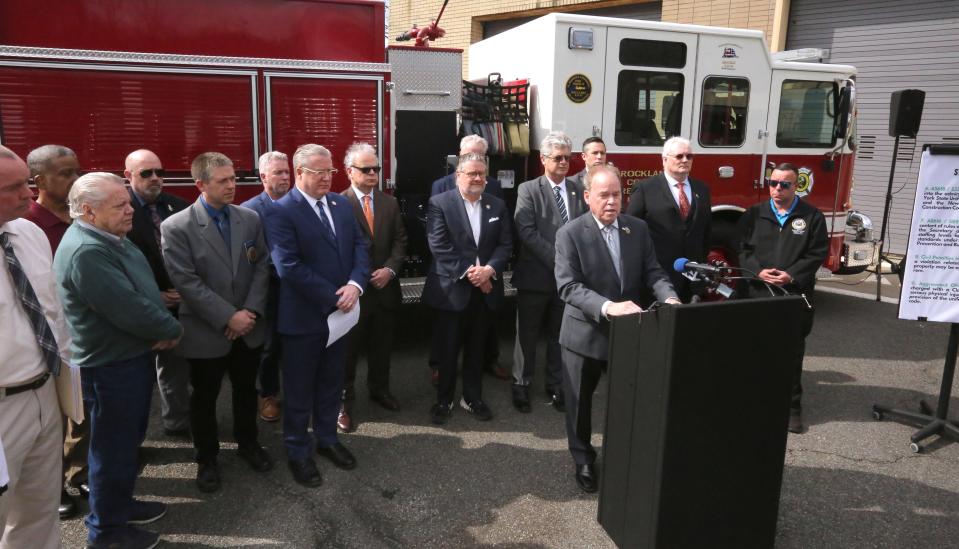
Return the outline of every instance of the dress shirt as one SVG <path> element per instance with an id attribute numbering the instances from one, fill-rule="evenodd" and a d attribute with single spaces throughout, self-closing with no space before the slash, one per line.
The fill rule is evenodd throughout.
<path id="1" fill-rule="evenodd" d="M 351 189 L 355 194 L 362 208 L 364 197 L 366 196 L 370 196 L 370 207 L 371 213 L 372 211 L 375 217 L 375 210 L 372 191 L 369 193 L 364 193 L 355 186 L 351 186 Z"/>
<path id="2" fill-rule="evenodd" d="M 35 201 L 31 201 L 29 212 L 23 217 L 34 223 L 40 227 L 48 238 L 51 248 L 55 252 L 66 231 L 71 224 L 63 221 L 54 213 Z"/>
<path id="3" fill-rule="evenodd" d="M 613 228 L 611 240 L 614 246 L 618 249 L 620 249 L 620 243 L 618 227 L 618 219 L 611 224 Z M 605 243 L 605 234 L 604 230 L 606 226 L 594 215 L 592 215 L 601 233 L 601 237 Z M 603 303 L 601 310 L 602 316 L 608 320 L 607 311 L 608 307 L 613 303 L 610 299 Z"/>
<path id="4" fill-rule="evenodd" d="M 81 219 L 77 219 L 76 221 L 80 226 L 104 237 L 108 239 L 109 242 L 118 243 L 118 244 L 122 242 L 122 238 L 116 235 L 103 230 Z"/>
<path id="5" fill-rule="evenodd" d="M 554 182 L 547 176 L 546 178 L 550 183 L 550 192 L 555 195 L 555 191 L 553 189 L 558 186 L 560 190 L 560 196 L 563 201 L 568 217 L 571 222 L 572 219 L 569 213 L 570 210 L 569 205 L 569 201 L 567 193 L 566 178 L 565 178 L 558 184 Z"/>
<path id="6" fill-rule="evenodd" d="M 37 378 L 47 371 L 44 359 L 31 324 L 14 290 L 10 274 L 5 262 L 0 267 L 0 317 L 5 325 L 0 332 L 0 387 L 10 387 L 24 384 Z M 17 219 L 0 226 L 0 232 L 6 232 L 23 270 L 31 284 L 44 311 L 60 350 L 61 358 L 69 362 L 70 340 L 61 306 L 57 296 L 49 242 L 41 229 L 27 219 Z"/>
<path id="7" fill-rule="evenodd" d="M 679 205 L 679 192 L 678 185 L 679 181 L 673 178 L 668 173 L 662 172 L 667 181 L 672 195 L 678 207 Z M 692 195 L 690 183 L 688 177 L 683 182 L 683 191 L 687 198 L 689 204 L 692 205 Z"/>

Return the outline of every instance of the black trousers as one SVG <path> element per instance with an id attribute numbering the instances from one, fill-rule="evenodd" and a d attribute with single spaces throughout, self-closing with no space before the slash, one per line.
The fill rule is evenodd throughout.
<path id="1" fill-rule="evenodd" d="M 513 370 L 514 384 L 528 386 L 534 377 L 538 339 L 541 332 L 545 329 L 546 341 L 546 353 L 545 386 L 548 390 L 559 391 L 562 386 L 562 358 L 558 340 L 562 319 L 564 304 L 555 292 L 544 292 L 520 290 L 517 297 L 518 339 L 523 357 L 521 369 L 516 363 Z"/>
<path id="2" fill-rule="evenodd" d="M 388 392 L 390 387 L 389 378 L 395 326 L 395 310 L 388 308 L 373 300 L 361 301 L 360 317 L 357 325 L 353 328 L 348 336 L 348 348 L 346 358 L 344 390 L 343 400 L 353 400 L 355 396 L 355 387 L 356 367 L 360 354 L 365 350 L 368 366 L 367 387 L 371 395 Z"/>
<path id="3" fill-rule="evenodd" d="M 192 435 L 198 463 L 207 463 L 215 460 L 219 450 L 218 427 L 216 415 L 216 404 L 224 374 L 228 374 L 232 388 L 233 437 L 241 449 L 258 445 L 258 434 L 256 422 L 257 404 L 256 378 L 262 347 L 250 349 L 241 338 L 234 341 L 229 353 L 221 357 L 209 359 L 189 359 L 191 382 L 193 386 L 190 415 Z"/>
<path id="4" fill-rule="evenodd" d="M 563 383 L 566 408 L 566 426 L 569 449 L 577 465 L 593 464 L 597 454 L 591 443 L 592 398 L 601 377 L 607 366 L 607 362 L 583 356 L 564 347 L 562 351 L 563 365 Z"/>
<path id="5" fill-rule="evenodd" d="M 791 410 L 795 413 L 801 412 L 801 397 L 803 391 L 801 381 L 804 357 L 806 338 L 811 331 L 814 319 L 814 311 L 804 307 L 801 326 L 802 332 L 802 337 L 799 347 L 798 352 L 791 365 L 791 370 L 793 375 L 791 395 Z"/>
<path id="6" fill-rule="evenodd" d="M 467 403 L 482 399 L 482 372 L 484 357 L 484 351 L 493 312 L 487 305 L 480 289 L 473 288 L 468 306 L 462 311 L 451 311 L 437 310 L 437 320 L 434 334 L 439 340 L 439 365 L 438 402 L 445 405 L 452 404 L 455 395 L 458 355 L 463 348 L 462 387 L 462 394 Z"/>

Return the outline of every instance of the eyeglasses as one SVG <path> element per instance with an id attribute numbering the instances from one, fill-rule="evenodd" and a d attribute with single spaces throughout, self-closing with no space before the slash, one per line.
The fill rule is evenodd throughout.
<path id="1" fill-rule="evenodd" d="M 685 153 L 687 154 L 665 155 L 666 156 L 677 159 L 678 160 L 692 160 L 695 154 L 691 153 Z"/>
<path id="2" fill-rule="evenodd" d="M 778 186 L 782 189 L 789 189 L 792 185 L 791 181 L 781 180 L 774 180 L 770 179 L 767 183 L 769 187 L 774 187 Z"/>
<path id="3" fill-rule="evenodd" d="M 567 162 L 571 159 L 571 155 L 542 155 L 546 158 L 558 162 Z"/>
<path id="4" fill-rule="evenodd" d="M 351 168 L 358 170 L 364 174 L 368 175 L 373 174 L 377 174 L 382 170 L 381 166 L 376 166 L 362 167 L 353 165 Z"/>
<path id="5" fill-rule="evenodd" d="M 165 175 L 165 170 L 162 168 L 158 168 L 154 169 L 143 169 L 139 171 L 140 177 L 145 179 L 151 177 L 155 174 L 158 177 L 163 178 Z"/>
<path id="6" fill-rule="evenodd" d="M 457 173 L 460 173 L 471 179 L 480 179 L 485 178 L 486 174 L 485 172 L 464 172 L 460 171 Z"/>
<path id="7" fill-rule="evenodd" d="M 332 169 L 314 170 L 309 168 L 305 166 L 301 166 L 300 168 L 305 171 L 313 174 L 327 177 L 331 177 L 339 171 L 336 169 Z"/>

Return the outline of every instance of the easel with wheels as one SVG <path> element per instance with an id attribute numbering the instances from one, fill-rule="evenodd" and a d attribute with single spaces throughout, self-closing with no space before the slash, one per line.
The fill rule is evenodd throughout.
<path id="1" fill-rule="evenodd" d="M 959 295 L 950 291 L 959 285 L 959 274 L 949 259 L 959 256 L 959 247 L 949 237 L 939 238 L 943 231 L 950 234 L 959 223 L 959 212 L 954 209 L 955 197 L 959 190 L 959 145 L 924 145 L 919 175 L 900 301 L 899 318 L 912 320 L 950 322 L 950 332 L 937 406 L 933 412 L 925 402 L 919 402 L 919 411 L 915 412 L 874 404 L 872 408 L 873 417 L 878 421 L 887 417 L 920 426 L 919 430 L 911 435 L 910 449 L 918 454 L 922 449 L 922 442 L 935 434 L 959 443 L 959 422 L 947 418 L 959 346 Z"/>

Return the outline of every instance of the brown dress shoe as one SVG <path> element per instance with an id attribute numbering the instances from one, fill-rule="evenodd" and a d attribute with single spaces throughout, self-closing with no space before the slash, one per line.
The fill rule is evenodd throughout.
<path id="1" fill-rule="evenodd" d="M 341 432 L 348 433 L 352 432 L 356 429 L 345 405 L 342 405 L 337 418 L 337 427 Z"/>
<path id="2" fill-rule="evenodd" d="M 263 421 L 270 422 L 274 422 L 280 419 L 281 413 L 280 404 L 274 396 L 258 397 L 259 405 L 259 416 Z"/>

